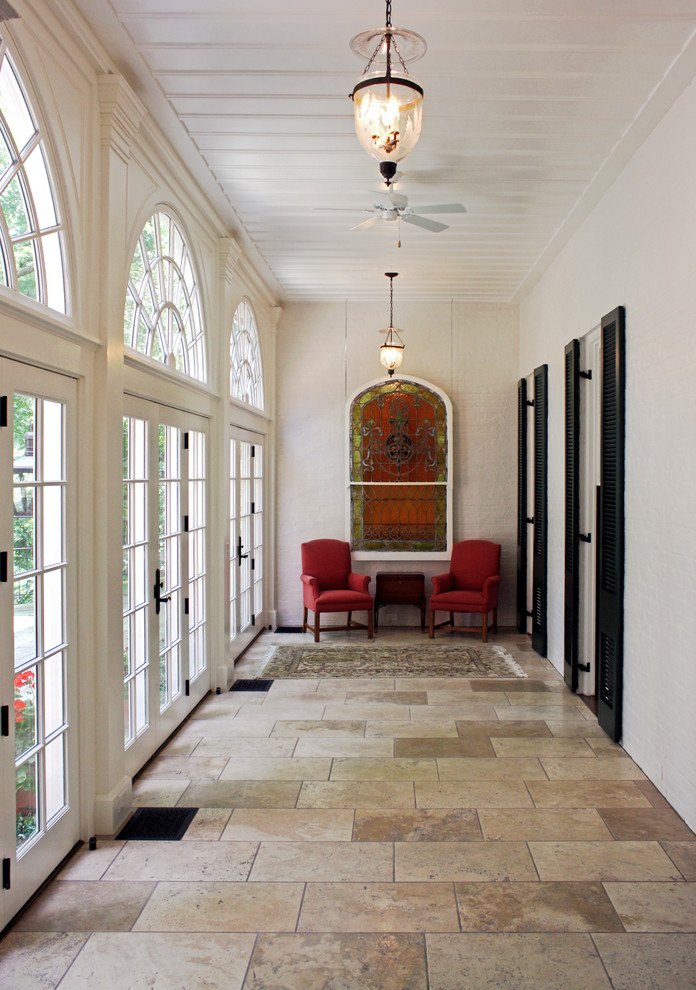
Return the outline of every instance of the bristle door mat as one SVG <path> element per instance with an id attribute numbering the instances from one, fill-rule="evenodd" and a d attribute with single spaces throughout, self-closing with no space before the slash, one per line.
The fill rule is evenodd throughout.
<path id="1" fill-rule="evenodd" d="M 279 626 L 275 628 L 275 633 L 283 633 L 302 634 L 304 630 L 302 626 Z"/>
<path id="2" fill-rule="evenodd" d="M 267 692 L 273 683 L 273 679 L 240 679 L 236 680 L 229 691 L 244 691 Z"/>
<path id="3" fill-rule="evenodd" d="M 120 840 L 161 841 L 177 841 L 182 838 L 199 808 L 171 808 L 155 807 L 155 808 L 138 808 L 116 838 Z"/>

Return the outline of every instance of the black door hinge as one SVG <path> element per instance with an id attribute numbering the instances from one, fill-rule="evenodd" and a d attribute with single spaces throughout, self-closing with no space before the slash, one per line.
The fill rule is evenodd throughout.
<path id="1" fill-rule="evenodd" d="M 255 504 L 252 500 L 251 505 L 251 514 L 255 514 Z"/>
<path id="2" fill-rule="evenodd" d="M 185 683 L 185 696 L 190 696 L 190 680 L 186 678 Z"/>
<path id="3" fill-rule="evenodd" d="M 592 379 L 592 370 L 582 371 L 583 370 L 579 371 L 579 377 L 583 379 L 590 380 Z"/>
<path id="4" fill-rule="evenodd" d="M 255 445 L 251 445 L 251 457 L 254 458 L 255 456 Z"/>
<path id="5" fill-rule="evenodd" d="M 8 581 L 8 553 L 4 551 L 0 553 L 0 583 L 4 583 Z"/>
<path id="6" fill-rule="evenodd" d="M 582 664 L 578 663 L 578 670 L 582 672 L 590 672 L 591 667 L 590 663 L 588 663 Z"/>
<path id="7" fill-rule="evenodd" d="M 186 451 L 189 447 L 189 434 L 186 430 L 183 434 L 183 447 Z"/>
<path id="8" fill-rule="evenodd" d="M 11 862 L 10 858 L 4 858 L 2 865 L 2 886 L 5 891 L 11 889 L 11 880 L 10 878 Z"/>
<path id="9" fill-rule="evenodd" d="M 526 406 L 534 407 L 535 403 L 534 400 L 530 400 L 528 399 L 526 403 L 528 405 Z"/>
<path id="10" fill-rule="evenodd" d="M 591 533 L 587 534 L 579 534 L 578 537 L 579 541 L 589 544 L 592 542 L 592 537 Z"/>
<path id="11" fill-rule="evenodd" d="M 8 397 L 4 395 L 0 397 L 0 427 L 7 427 L 8 423 Z"/>
<path id="12" fill-rule="evenodd" d="M 253 571 L 255 568 L 255 558 L 252 557 L 251 560 L 251 570 Z"/>
<path id="13" fill-rule="evenodd" d="M 3 705 L 0 709 L 0 735 L 4 737 L 9 737 L 9 705 Z"/>
<path id="14" fill-rule="evenodd" d="M 183 526 L 184 532 L 188 532 L 189 530 L 189 518 L 188 514 L 185 514 L 183 520 Z"/>
<path id="15" fill-rule="evenodd" d="M 526 521 L 527 521 L 528 524 L 534 524 L 534 517 L 527 517 Z"/>
<path id="16" fill-rule="evenodd" d="M 184 614 L 187 615 L 189 614 L 189 599 L 187 596 L 184 600 Z"/>
<path id="17" fill-rule="evenodd" d="M 255 626 L 255 617 L 252 613 L 251 620 L 251 625 L 254 626 Z"/>
<path id="18" fill-rule="evenodd" d="M 533 612 L 528 610 L 526 613 L 527 617 L 533 617 L 534 613 Z"/>

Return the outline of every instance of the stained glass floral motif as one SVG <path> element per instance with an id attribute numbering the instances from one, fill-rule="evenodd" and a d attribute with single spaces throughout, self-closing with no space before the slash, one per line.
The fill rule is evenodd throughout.
<path id="1" fill-rule="evenodd" d="M 178 224 L 171 216 L 161 211 L 154 214 L 144 226 L 132 260 L 124 311 L 124 341 L 127 346 L 183 374 L 202 382 L 207 381 L 206 342 L 200 312 L 198 288 L 190 251 Z"/>
<path id="2" fill-rule="evenodd" d="M 64 235 L 51 180 L 44 141 L 13 61 L 0 36 L 0 284 L 59 312 L 66 313 L 68 308 L 66 285 Z"/>
<path id="3" fill-rule="evenodd" d="M 244 300 L 238 307 L 235 313 L 230 341 L 230 396 L 263 411 L 264 406 L 262 365 L 257 328 L 251 308 Z"/>
<path id="4" fill-rule="evenodd" d="M 356 550 L 399 551 L 443 551 L 447 549 L 447 412 L 443 397 L 419 383 L 398 380 L 384 383 L 366 390 L 356 397 L 351 408 L 351 528 L 352 548 Z"/>

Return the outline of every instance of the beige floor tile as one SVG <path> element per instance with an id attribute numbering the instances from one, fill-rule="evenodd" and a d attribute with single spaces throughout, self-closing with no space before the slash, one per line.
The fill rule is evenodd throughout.
<path id="1" fill-rule="evenodd" d="M 62 990 L 176 990 L 207 990 L 212 987 L 223 987 L 227 990 L 241 990 L 254 944 L 254 934 L 192 934 L 179 932 L 175 934 L 147 933 L 96 933 L 92 935 L 61 984 Z"/>
<path id="2" fill-rule="evenodd" d="M 469 701 L 458 703 L 430 704 L 424 707 L 412 707 L 411 712 L 411 720 L 415 722 L 427 723 L 444 719 L 465 720 L 492 720 L 497 716 L 493 705 L 482 701 L 478 703 L 475 698 L 473 702 Z"/>
<path id="3" fill-rule="evenodd" d="M 428 721 L 427 725 L 420 723 L 405 720 L 393 721 L 367 720 L 365 737 L 380 737 L 385 736 L 403 738 L 421 737 L 426 736 L 430 738 L 456 738 L 458 734 L 455 720 L 445 718 L 432 721 Z"/>
<path id="4" fill-rule="evenodd" d="M 266 809 L 235 809 L 222 837 L 222 841 L 273 841 L 302 842 L 325 841 L 347 842 L 351 840 L 354 814 L 352 809 L 311 809 L 307 810 L 293 809 L 274 810 Z"/>
<path id="5" fill-rule="evenodd" d="M 628 758 L 627 754 L 619 744 L 615 743 L 609 738 L 603 735 L 594 737 L 589 735 L 586 739 L 596 756 L 612 756 L 616 758 Z"/>
<path id="6" fill-rule="evenodd" d="M 226 756 L 195 755 L 190 757 L 176 756 L 161 756 L 152 761 L 145 769 L 138 780 L 157 779 L 162 780 L 175 779 L 218 780 L 228 761 Z"/>
<path id="7" fill-rule="evenodd" d="M 420 808 L 524 808 L 533 807 L 532 802 L 525 784 L 517 781 L 508 781 L 494 782 L 471 781 L 467 782 L 445 782 L 437 784 L 416 782 L 416 806 Z"/>
<path id="8" fill-rule="evenodd" d="M 15 931 L 117 931 L 130 929 L 154 890 L 155 884 L 151 882 L 118 882 L 64 881 L 59 879 L 52 883 L 45 894 L 36 900 L 20 918 L 15 927 Z"/>
<path id="9" fill-rule="evenodd" d="M 321 699 L 316 701 L 299 703 L 282 702 L 282 700 L 272 703 L 266 703 L 259 708 L 250 705 L 240 709 L 234 721 L 239 724 L 247 724 L 254 721 L 259 717 L 264 719 L 303 720 L 321 719 L 328 707 L 327 703 Z"/>
<path id="10" fill-rule="evenodd" d="M 212 782 L 192 782 L 183 794 L 179 803 L 183 807 L 231 808 L 237 807 L 290 808 L 295 806 L 301 785 L 300 781 L 245 781 L 228 780 Z"/>
<path id="11" fill-rule="evenodd" d="M 573 706 L 569 707 L 558 705 L 551 706 L 543 704 L 527 705 L 516 704 L 507 706 L 495 705 L 495 713 L 500 720 L 544 720 L 551 717 L 556 722 L 562 722 L 580 724 L 586 721 L 584 712 L 581 708 Z"/>
<path id="12" fill-rule="evenodd" d="M 395 877 L 397 881 L 536 881 L 538 877 L 526 844 L 522 842 L 431 842 L 426 844 L 410 843 L 396 843 L 395 848 Z"/>
<path id="13" fill-rule="evenodd" d="M 549 779 L 554 780 L 632 780 L 644 778 L 644 773 L 628 758 L 598 757 L 593 760 L 570 758 L 542 758 L 541 762 Z"/>
<path id="14" fill-rule="evenodd" d="M 161 756 L 191 756 L 199 744 L 205 739 L 201 732 L 197 737 L 180 738 L 178 734 L 169 742 L 164 746 L 160 752 Z"/>
<path id="15" fill-rule="evenodd" d="M 482 836 L 477 813 L 473 810 L 457 809 L 448 810 L 426 809 L 415 809 L 411 811 L 356 811 L 353 835 L 353 841 L 364 842 L 376 841 L 399 842 L 415 842 L 481 840 Z"/>
<path id="16" fill-rule="evenodd" d="M 411 710 L 401 705 L 384 703 L 342 704 L 329 702 L 326 706 L 325 719 L 330 721 L 378 719 L 384 721 L 403 720 L 406 712 Z"/>
<path id="17" fill-rule="evenodd" d="M 654 882 L 624 883 L 606 883 L 605 888 L 626 929 L 633 932 L 681 932 L 696 933 L 696 883 L 682 882 L 675 883 Z M 694 976 L 696 984 L 696 960 L 695 958 Z"/>
<path id="18" fill-rule="evenodd" d="M 184 852 L 178 842 L 129 841 L 104 876 L 104 881 L 149 880 L 157 881 L 162 880 L 180 881 L 197 880 L 224 881 L 242 881 L 247 879 L 258 848 L 258 842 L 215 843 L 200 841 L 187 842 Z"/>
<path id="19" fill-rule="evenodd" d="M 150 899 L 138 918 L 133 931 L 221 932 L 295 931 L 304 885 L 300 883 L 268 883 L 162 882 L 157 885 Z"/>
<path id="20" fill-rule="evenodd" d="M 583 738 L 572 738 L 534 737 L 522 738 L 500 737 L 492 735 L 491 742 L 498 757 L 519 757 L 570 758 L 584 758 L 595 761 L 596 757 L 593 751 Z"/>
<path id="21" fill-rule="evenodd" d="M 200 721 L 192 725 L 187 722 L 177 735 L 185 739 L 199 737 L 204 728 L 206 739 L 212 744 L 215 739 L 224 742 L 238 738 L 268 738 L 276 725 L 276 718 L 257 718 L 240 720 L 221 719 L 217 721 L 207 720 L 204 725 Z"/>
<path id="22" fill-rule="evenodd" d="M 217 756 L 223 756 L 236 761 L 259 757 L 276 758 L 291 757 L 294 753 L 296 739 L 292 737 L 285 738 L 253 737 L 238 737 L 226 738 L 215 737 L 208 739 L 204 739 L 196 749 L 196 755 Z"/>
<path id="23" fill-rule="evenodd" d="M 404 690 L 388 692 L 373 689 L 360 691 L 346 691 L 345 705 L 370 703 L 377 702 L 404 706 L 428 704 L 428 695 L 425 691 L 409 690 Z"/>
<path id="24" fill-rule="evenodd" d="M 319 757 L 338 758 L 344 758 L 349 757 L 367 759 L 381 759 L 394 757 L 394 744 L 392 739 L 388 737 L 363 738 L 359 737 L 329 737 L 307 736 L 298 739 L 293 754 L 295 758 L 315 758 Z"/>
<path id="25" fill-rule="evenodd" d="M 693 990 L 696 985 L 696 934 L 640 934 L 618 935 L 606 934 L 594 936 L 594 941 L 611 980 L 614 990 Z"/>
<path id="26" fill-rule="evenodd" d="M 246 758 L 242 760 L 231 759 L 221 774 L 220 780 L 267 780 L 271 781 L 294 780 L 328 780 L 332 760 L 328 758 L 291 758 L 258 756 Z"/>
<path id="27" fill-rule="evenodd" d="M 378 809 L 393 808 L 411 808 L 415 807 L 413 783 L 409 781 L 331 781 L 327 782 L 304 782 L 297 803 L 297 808 L 374 808 Z"/>
<path id="28" fill-rule="evenodd" d="M 103 875 L 124 846 L 124 841 L 103 839 L 99 838 L 96 850 L 90 850 L 85 843 L 68 861 L 60 871 L 60 880 L 100 880 Z"/>
<path id="29" fill-rule="evenodd" d="M 601 883 L 552 882 L 534 883 L 495 883 L 457 883 L 455 887 L 463 931 L 500 932 L 622 932 L 623 927 Z"/>
<path id="30" fill-rule="evenodd" d="M 507 780 L 547 779 L 538 759 L 532 758 L 473 758 L 438 758 L 437 763 L 440 780 L 449 781 L 486 780 L 490 781 Z"/>
<path id="31" fill-rule="evenodd" d="M 472 679 L 470 683 L 471 691 L 482 692 L 494 691 L 498 692 L 533 693 L 539 692 L 546 693 L 550 689 L 543 680 L 526 678 L 487 678 L 485 679 Z"/>
<path id="32" fill-rule="evenodd" d="M 324 682 L 320 679 L 275 679 L 267 693 L 267 698 L 272 699 L 299 696 L 316 697 L 318 688 L 322 683 L 327 684 L 332 682 Z"/>
<path id="33" fill-rule="evenodd" d="M 395 682 L 395 690 L 422 690 L 427 692 L 436 691 L 447 693 L 471 693 L 471 682 L 469 678 L 441 677 L 403 678 L 396 677 Z"/>
<path id="34" fill-rule="evenodd" d="M 578 699 L 577 695 L 546 690 L 546 692 L 536 692 L 513 691 L 507 692 L 509 704 L 513 706 L 536 707 L 554 708 L 558 706 L 566 708 L 581 708 L 584 703 Z"/>
<path id="35" fill-rule="evenodd" d="M 609 741 L 607 735 L 601 728 L 596 721 L 586 721 L 585 724 L 555 721 L 552 713 L 548 713 L 546 723 L 552 735 L 557 738 L 571 738 L 586 737 L 596 739 Z"/>
<path id="36" fill-rule="evenodd" d="M 542 842 L 534 841 L 528 843 L 541 880 L 610 881 L 643 881 L 648 880 L 665 881 L 682 879 L 672 862 L 657 842 L 641 842 L 629 841 L 599 842 L 581 841 Z"/>
<path id="37" fill-rule="evenodd" d="M 57 932 L 21 932 L 13 930 L 0 941 L 0 985 L 8 990 L 54 990 L 88 938 L 89 933 Z"/>
<path id="38" fill-rule="evenodd" d="M 341 720 L 278 720 L 275 724 L 273 730 L 273 736 L 287 736 L 300 737 L 307 735 L 365 736 L 365 720 Z"/>
<path id="39" fill-rule="evenodd" d="M 667 809 L 671 809 L 671 806 L 664 796 L 659 792 L 653 783 L 649 779 L 636 781 L 636 784 L 649 801 L 652 807 Z"/>
<path id="40" fill-rule="evenodd" d="M 474 722 L 463 721 L 457 723 L 459 737 L 466 738 L 482 735 L 488 737 L 510 737 L 514 738 L 521 737 L 549 737 L 551 733 L 545 721 L 541 720 L 516 720 L 512 719 L 503 721 L 495 719 L 486 721 Z M 537 755 L 522 753 L 518 755 Z"/>
<path id="41" fill-rule="evenodd" d="M 527 809 L 517 809 L 512 816 L 508 810 L 480 809 L 479 816 L 484 837 L 488 840 L 602 840 L 611 841 L 612 835 L 595 808 L 565 810 Z"/>
<path id="42" fill-rule="evenodd" d="M 132 807 L 172 807 L 176 805 L 181 796 L 189 785 L 187 779 L 173 780 L 159 780 L 141 777 L 133 783 L 132 794 Z"/>
<path id="43" fill-rule="evenodd" d="M 261 844 L 249 878 L 250 882 L 259 881 L 345 882 L 391 882 L 394 878 L 393 847 L 391 843 L 328 842 L 319 841 L 315 842 L 265 842 Z"/>
<path id="44" fill-rule="evenodd" d="M 232 813 L 232 808 L 199 808 L 193 820 L 182 837 L 182 841 L 218 841 Z"/>
<path id="45" fill-rule="evenodd" d="M 317 692 L 318 697 L 331 697 L 335 699 L 342 695 L 343 701 L 348 692 L 364 691 L 388 694 L 396 689 L 394 677 L 376 678 L 345 678 L 325 679 L 321 680 Z M 401 690 L 422 690 L 421 686 L 414 681 L 408 680 Z"/>
<path id="46" fill-rule="evenodd" d="M 395 934 L 264 934 L 259 937 L 243 990 L 359 990 L 427 990 L 424 940 L 422 935 Z"/>
<path id="47" fill-rule="evenodd" d="M 495 753 L 489 739 L 482 736 L 467 738 L 437 738 L 423 737 L 405 738 L 397 737 L 394 741 L 394 756 L 399 757 L 429 757 L 440 758 L 481 757 L 494 757 Z"/>
<path id="48" fill-rule="evenodd" d="M 694 841 L 696 836 L 672 809 L 627 809 L 615 808 L 613 809 L 599 809 L 600 813 L 616 839 L 651 840 L 679 840 Z"/>
<path id="49" fill-rule="evenodd" d="M 312 883 L 307 885 L 298 927 L 300 932 L 416 932 L 445 932 L 460 931 L 453 886 L 449 883 Z"/>
<path id="50" fill-rule="evenodd" d="M 538 934 L 467 934 L 456 935 L 426 935 L 426 942 L 430 990 L 556 990 L 612 990 L 589 934 L 560 933 Z"/>
<path id="51" fill-rule="evenodd" d="M 661 844 L 687 881 L 696 881 L 696 841 L 664 841 Z"/>
<path id="52" fill-rule="evenodd" d="M 529 790 L 536 806 L 549 808 L 614 807 L 650 807 L 649 803 L 634 781 L 529 781 Z"/>
<path id="53" fill-rule="evenodd" d="M 434 759 L 420 758 L 363 759 L 351 758 L 334 759 L 331 771 L 331 780 L 341 781 L 360 780 L 428 780 L 437 781 L 438 777 L 437 763 Z"/>

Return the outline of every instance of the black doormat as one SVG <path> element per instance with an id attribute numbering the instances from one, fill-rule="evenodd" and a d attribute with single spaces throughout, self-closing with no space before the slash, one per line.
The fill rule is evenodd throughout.
<path id="1" fill-rule="evenodd" d="M 156 807 L 137 809 L 116 838 L 120 840 L 133 840 L 176 841 L 182 838 L 199 808 L 172 808 Z"/>
<path id="2" fill-rule="evenodd" d="M 303 626 L 278 626 L 275 630 L 276 633 L 303 633 Z"/>
<path id="3" fill-rule="evenodd" d="M 265 679 L 258 678 L 254 679 L 240 679 L 236 680 L 229 691 L 246 691 L 267 692 L 273 683 L 273 679 Z"/>

